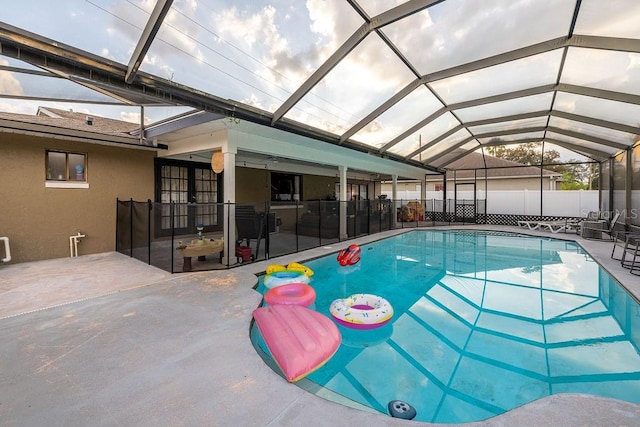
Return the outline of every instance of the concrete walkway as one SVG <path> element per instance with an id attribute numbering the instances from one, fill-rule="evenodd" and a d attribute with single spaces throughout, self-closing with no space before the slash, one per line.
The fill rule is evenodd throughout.
<path id="1" fill-rule="evenodd" d="M 322 248 L 229 270 L 172 275 L 117 253 L 102 254 L 22 264 L 0 266 L 0 423 L 4 426 L 205 426 L 347 426 L 352 425 L 399 426 L 426 425 L 350 408 L 322 399 L 288 383 L 268 367 L 256 353 L 249 339 L 250 315 L 262 298 L 252 289 L 267 264 L 299 261 L 335 252 L 346 244 L 338 246 Z M 561 425 L 566 426 L 640 426 L 640 405 L 584 395 L 565 394 L 547 397 L 476 425 L 497 426 Z M 611 243 L 585 241 L 574 235 L 560 233 L 552 237 L 575 239 L 636 295 L 640 296 L 640 280 L 609 259 Z M 361 244 L 403 231 L 393 231 L 348 242 Z M 513 227 L 481 227 L 496 230 L 520 231 Z M 526 232 L 548 236 L 545 232 Z"/>

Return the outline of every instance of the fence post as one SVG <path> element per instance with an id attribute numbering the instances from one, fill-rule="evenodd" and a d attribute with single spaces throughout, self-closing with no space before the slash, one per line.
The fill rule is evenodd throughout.
<path id="1" fill-rule="evenodd" d="M 148 210 L 147 237 L 148 257 L 148 264 L 151 265 L 151 220 L 152 202 L 149 198 L 147 202 L 148 204 Z"/>
<path id="2" fill-rule="evenodd" d="M 130 257 L 133 257 L 133 225 L 134 215 L 133 202 L 133 198 L 130 198 Z"/>
<path id="3" fill-rule="evenodd" d="M 170 216 L 171 238 L 171 273 L 174 273 L 174 252 L 173 247 L 175 247 L 175 243 L 174 210 L 174 206 L 175 202 L 171 201 L 169 207 L 170 205 Z"/>
<path id="4" fill-rule="evenodd" d="M 119 246 L 118 242 L 119 238 L 119 218 L 120 220 L 119 211 L 119 198 L 116 198 L 116 218 L 115 239 L 115 248 L 116 252 L 119 252 Z"/>
<path id="5" fill-rule="evenodd" d="M 270 236 L 270 211 L 269 202 L 265 200 L 264 204 L 265 220 L 266 227 L 265 246 L 265 260 L 269 259 Z M 274 214 L 274 228 L 276 223 L 275 216 Z M 256 254 L 256 258 L 259 256 Z"/>

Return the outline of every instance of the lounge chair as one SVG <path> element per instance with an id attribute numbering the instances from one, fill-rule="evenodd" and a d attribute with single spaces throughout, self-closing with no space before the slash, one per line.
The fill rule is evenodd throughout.
<path id="1" fill-rule="evenodd" d="M 581 227 L 581 237 L 588 239 L 603 239 L 603 234 L 609 235 L 609 240 L 614 240 L 614 228 L 617 222 L 621 215 L 620 212 L 616 212 L 611 220 L 607 225 L 607 220 L 588 221 L 586 220 L 582 222 Z"/>
<path id="2" fill-rule="evenodd" d="M 538 221 L 518 221 L 518 226 L 522 227 L 526 227 L 530 230 L 537 230 L 539 227 L 540 222 Z"/>
<path id="3" fill-rule="evenodd" d="M 538 223 L 538 228 L 542 230 L 548 230 L 555 234 L 563 231 L 566 232 L 571 226 L 566 219 L 562 221 L 556 221 L 542 222 Z"/>

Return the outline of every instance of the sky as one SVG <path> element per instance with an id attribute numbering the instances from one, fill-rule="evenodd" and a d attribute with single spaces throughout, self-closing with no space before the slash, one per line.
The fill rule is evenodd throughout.
<path id="1" fill-rule="evenodd" d="M 141 71 L 274 113 L 365 21 L 345 0 L 242 0 L 175 0 L 141 67 Z M 475 60 L 566 35 L 576 0 L 448 0 L 382 28 L 383 34 L 414 67 L 412 71 L 376 32 L 370 34 L 361 42 L 284 116 L 340 135 L 417 77 Z M 24 0 L 3 6 L 2 21 L 123 64 L 127 64 L 156 1 L 152 0 L 67 0 L 58 3 L 47 0 Z M 562 56 L 560 50 L 437 81 L 431 85 L 441 99 L 449 103 L 555 82 Z M 640 94 L 640 54 L 570 48 L 561 82 Z M 584 0 L 575 31 L 580 34 L 640 38 L 640 0 L 607 0 L 605 8 L 600 0 Z M 378 148 L 443 105 L 433 93 L 422 86 L 354 136 L 356 140 Z M 27 77 L 0 70 L 0 91 L 6 94 L 27 95 L 48 92 L 91 98 L 94 94 L 56 86 L 61 83 L 35 84 Z M 60 104 L 64 108 L 139 122 L 139 108 Z M 441 118 L 409 135 L 402 145 L 409 150 L 449 129 L 451 117 Z M 363 12 L 372 17 L 404 1 L 394 0 L 361 0 Z M 41 101 L 18 102 L 0 97 L 0 110 L 33 113 Z M 577 95 L 563 101 L 562 108 L 586 111 L 579 104 L 588 102 Z M 166 116 L 172 109 L 144 109 L 150 122 Z M 616 102 L 608 107 L 625 110 L 618 116 L 633 117 L 638 108 Z M 17 66 L 16 62 L 0 56 L 0 65 Z M 509 110 L 498 110 L 492 114 L 506 114 Z"/>

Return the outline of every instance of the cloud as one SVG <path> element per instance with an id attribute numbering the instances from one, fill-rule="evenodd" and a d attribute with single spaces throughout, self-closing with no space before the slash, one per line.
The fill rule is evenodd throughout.
<path id="1" fill-rule="evenodd" d="M 414 64 L 422 74 L 428 73 L 480 59 L 483 57 L 515 49 L 567 34 L 572 17 L 574 2 L 563 0 L 549 0 L 545 2 L 526 0 L 484 0 L 480 6 L 473 0 L 448 0 L 381 29 Z"/>
<path id="2" fill-rule="evenodd" d="M 121 112 L 120 115 L 120 120 L 127 122 L 139 124 L 140 122 L 140 113 L 130 112 Z M 149 124 L 149 119 L 145 116 L 145 124 Z"/>
<path id="3" fill-rule="evenodd" d="M 11 96 L 20 96 L 24 95 L 24 91 L 20 81 L 16 78 L 14 73 L 9 71 L 0 71 L 0 93 Z M 9 62 L 1 58 L 0 59 L 0 66 L 8 66 Z"/>

